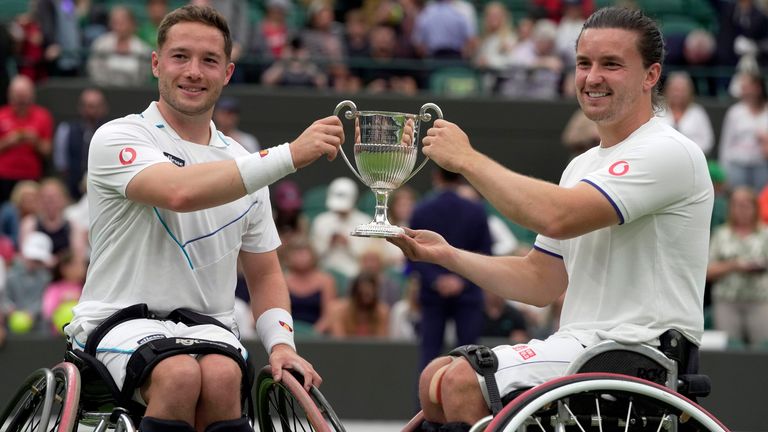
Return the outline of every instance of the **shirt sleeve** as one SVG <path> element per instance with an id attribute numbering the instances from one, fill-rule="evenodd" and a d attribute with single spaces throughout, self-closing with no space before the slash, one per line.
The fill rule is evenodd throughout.
<path id="1" fill-rule="evenodd" d="M 123 121 L 113 121 L 101 127 L 94 133 L 89 152 L 89 178 L 94 185 L 116 192 L 124 197 L 127 186 L 134 176 L 146 168 L 158 163 L 171 163 L 156 146 L 155 140 L 149 131 L 139 125 Z"/>
<path id="2" fill-rule="evenodd" d="M 676 201 L 686 198 L 693 189 L 695 182 L 695 172 L 693 158 L 684 144 L 670 137 L 658 136 L 654 138 L 657 142 L 638 146 L 623 154 L 616 160 L 610 162 L 586 176 L 583 180 L 601 191 L 615 208 L 620 218 L 620 224 L 632 221 L 662 208 Z M 662 139 L 664 143 L 657 143 Z"/>

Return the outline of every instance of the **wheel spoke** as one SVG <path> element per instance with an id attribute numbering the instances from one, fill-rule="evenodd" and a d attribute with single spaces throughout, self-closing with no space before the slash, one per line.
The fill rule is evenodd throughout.
<path id="1" fill-rule="evenodd" d="M 627 432 L 629 427 L 630 421 L 631 412 L 632 408 L 632 404 L 633 402 L 631 398 L 629 401 L 629 402 L 626 419 L 624 432 Z"/>
<path id="2" fill-rule="evenodd" d="M 563 405 L 568 412 L 571 417 L 576 423 L 576 424 L 582 432 L 586 432 L 584 428 L 580 423 L 578 419 L 573 413 L 570 408 L 568 403 L 564 403 Z"/>
<path id="3" fill-rule="evenodd" d="M 665 413 L 659 423 L 659 427 L 657 428 L 657 432 L 660 432 L 664 424 L 668 418 L 668 414 Z"/>
<path id="4" fill-rule="evenodd" d="M 597 415 L 599 431 L 603 432 L 602 425 L 602 417 L 600 409 L 600 405 L 598 397 L 595 397 L 595 402 Z"/>

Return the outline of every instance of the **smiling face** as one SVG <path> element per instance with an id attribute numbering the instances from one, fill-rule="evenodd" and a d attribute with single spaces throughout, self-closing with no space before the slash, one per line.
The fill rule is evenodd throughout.
<path id="1" fill-rule="evenodd" d="M 235 66 L 230 62 L 225 53 L 224 36 L 217 28 L 197 22 L 182 22 L 174 25 L 168 31 L 166 40 L 152 56 L 153 75 L 158 78 L 161 110 L 166 115 L 185 117 L 210 116 L 223 87 L 228 83 Z"/>
<path id="2" fill-rule="evenodd" d="M 577 61 L 575 79 L 578 100 L 586 116 L 600 125 L 608 125 L 630 121 L 637 119 L 642 125 L 653 113 L 651 98 L 653 88 L 659 78 L 661 66 L 655 63 L 646 68 L 637 46 L 638 36 L 636 32 L 615 28 L 590 28 L 583 31 L 577 45 Z"/>

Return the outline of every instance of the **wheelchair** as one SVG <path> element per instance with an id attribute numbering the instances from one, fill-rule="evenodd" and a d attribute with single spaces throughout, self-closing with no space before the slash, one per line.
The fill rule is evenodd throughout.
<path id="1" fill-rule="evenodd" d="M 136 427 L 143 416 L 145 407 L 138 403 L 124 398 L 104 365 L 83 351 L 68 348 L 62 362 L 51 368 L 40 368 L 27 377 L 6 408 L 0 414 L 0 432 L 14 432 L 51 431 L 136 432 Z M 250 420 L 252 425 L 264 432 L 291 432 L 295 431 L 346 432 L 330 405 L 317 388 L 312 387 L 308 393 L 301 384 L 303 378 L 296 372 L 285 374 L 280 382 L 275 382 L 271 375 L 269 366 L 264 366 L 255 379 L 255 410 L 253 397 L 244 397 L 243 412 Z"/>
<path id="2" fill-rule="evenodd" d="M 708 376 L 685 372 L 689 367 L 688 361 L 694 361 L 697 370 L 698 359 L 685 359 L 670 357 L 657 348 L 647 345 L 631 345 L 610 341 L 604 341 L 586 350 L 573 361 L 562 377 L 551 380 L 532 388 L 514 392 L 503 399 L 504 407 L 494 416 L 487 416 L 471 426 L 470 432 L 556 432 L 621 431 L 686 432 L 690 431 L 727 432 L 727 427 L 695 402 L 696 398 L 708 395 L 711 387 Z M 419 431 L 424 415 L 419 413 L 404 427 L 403 432 Z M 679 344 L 683 339 L 671 339 Z"/>

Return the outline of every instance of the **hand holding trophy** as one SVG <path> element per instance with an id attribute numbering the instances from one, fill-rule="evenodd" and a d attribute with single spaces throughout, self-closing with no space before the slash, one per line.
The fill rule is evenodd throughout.
<path id="1" fill-rule="evenodd" d="M 427 103 L 422 106 L 418 115 L 395 112 L 379 111 L 359 111 L 352 101 L 346 100 L 339 103 L 333 113 L 337 116 L 343 113 L 346 120 L 354 120 L 354 156 L 357 169 L 351 164 L 342 147 L 341 152 L 344 160 L 355 175 L 376 194 L 376 203 L 374 219 L 368 224 L 358 226 L 350 234 L 354 236 L 365 237 L 395 237 L 404 232 L 400 227 L 390 224 L 387 217 L 387 201 L 391 192 L 406 182 L 422 169 L 428 160 L 426 157 L 414 171 L 418 154 L 419 130 L 421 122 L 430 122 L 434 117 L 426 110 L 433 110 L 438 118 L 443 118 L 442 110 L 435 103 Z"/>

